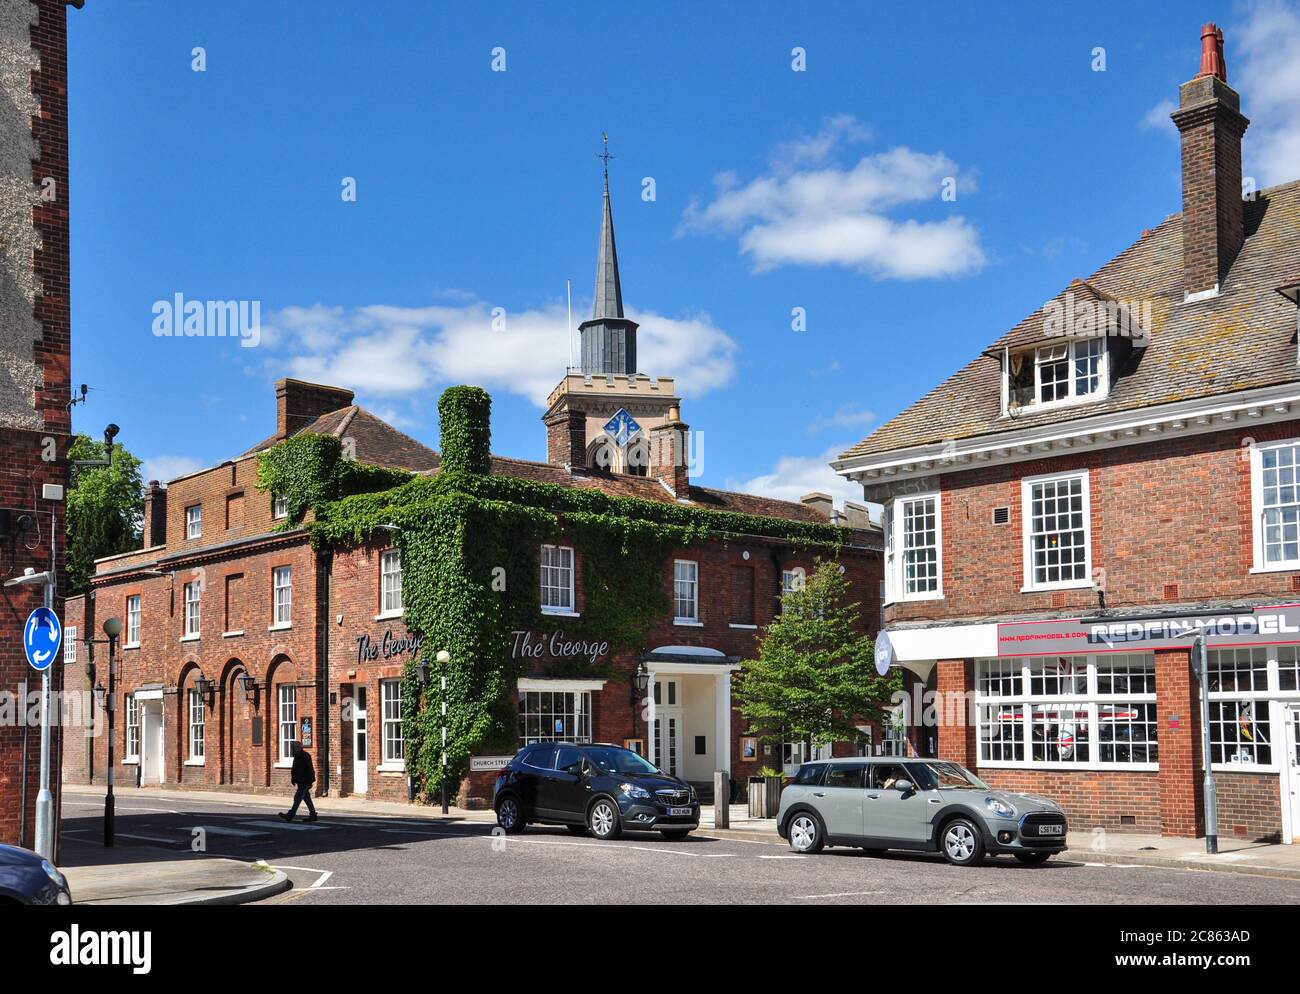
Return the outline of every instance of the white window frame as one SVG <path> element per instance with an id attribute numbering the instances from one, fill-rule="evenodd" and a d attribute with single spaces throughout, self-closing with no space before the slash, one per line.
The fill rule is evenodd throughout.
<path id="1" fill-rule="evenodd" d="M 674 624 L 678 625 L 701 626 L 699 607 L 700 574 L 698 561 L 675 559 L 673 567 L 673 600 Z M 691 595 L 689 599 L 691 614 L 683 614 L 678 610 L 679 600 L 687 600 L 678 596 L 678 585 L 689 585 Z M 689 577 L 679 577 L 679 567 L 689 567 Z"/>
<path id="2" fill-rule="evenodd" d="M 273 494 L 272 501 L 272 516 L 273 520 L 281 520 L 288 517 L 288 506 L 286 494 Z"/>
<path id="3" fill-rule="evenodd" d="M 1032 362 L 1034 371 L 1033 398 L 1027 407 L 1037 411 L 1048 410 L 1101 401 L 1108 396 L 1110 383 L 1109 368 L 1109 349 L 1105 338 L 1101 336 L 1085 336 L 1081 337 L 1069 337 L 1062 340 L 1045 343 L 1034 348 L 1031 355 L 1026 355 L 1026 361 Z M 1049 401 L 1040 400 L 1042 385 L 1041 368 L 1045 364 L 1039 354 L 1062 346 L 1066 348 L 1065 362 L 1067 369 L 1067 392 L 1064 397 Z M 1077 364 L 1079 360 L 1079 346 L 1099 343 L 1100 353 L 1098 357 L 1097 375 L 1098 383 L 1095 391 L 1083 394 L 1077 393 Z M 1004 411 L 1009 392 L 1010 363 L 1004 366 Z"/>
<path id="4" fill-rule="evenodd" d="M 185 507 L 185 517 L 186 539 L 202 538 L 202 506 L 200 502 Z"/>
<path id="5" fill-rule="evenodd" d="M 400 617 L 404 612 L 402 596 L 402 565 L 400 549 L 391 549 L 380 553 L 380 618 Z"/>
<path id="6" fill-rule="evenodd" d="M 1245 646 L 1233 647 L 1222 651 L 1260 651 L 1266 655 L 1266 676 L 1264 689 L 1248 691 L 1210 691 L 1208 695 L 1210 702 L 1249 702 L 1257 708 L 1263 708 L 1269 722 L 1271 762 L 1267 764 L 1232 762 L 1212 764 L 1215 772 L 1247 772 L 1278 773 L 1287 759 L 1288 744 L 1286 722 L 1288 718 L 1286 710 L 1289 705 L 1300 704 L 1300 688 L 1293 690 L 1280 690 L 1280 676 L 1279 653 L 1300 651 L 1300 646 L 1290 645 Z M 1212 666 L 1216 649 L 1209 649 Z M 1284 793 L 1283 803 L 1290 801 Z"/>
<path id="7" fill-rule="evenodd" d="M 288 565 L 283 565 L 272 568 L 272 577 L 273 613 L 271 629 L 289 628 L 292 624 L 292 567 Z"/>
<path id="8" fill-rule="evenodd" d="M 943 532 L 941 491 L 934 490 L 895 497 L 885 505 L 882 523 L 885 539 L 885 593 L 886 603 L 943 599 Z M 906 587 L 905 545 L 901 525 L 906 516 L 904 505 L 929 500 L 934 501 L 936 569 L 935 589 L 931 591 L 907 592 Z"/>
<path id="9" fill-rule="evenodd" d="M 206 746 L 206 706 L 202 696 L 197 689 L 190 687 L 187 692 L 187 729 L 188 757 L 185 765 L 204 765 Z"/>
<path id="10" fill-rule="evenodd" d="M 126 694 L 125 699 L 125 730 L 123 763 L 139 761 L 140 739 L 139 704 L 134 694 Z"/>
<path id="11" fill-rule="evenodd" d="M 78 631 L 77 626 L 69 626 L 64 629 L 63 637 L 64 659 L 65 664 L 75 664 L 77 660 L 78 645 L 77 640 L 77 635 Z"/>
<path id="12" fill-rule="evenodd" d="M 1266 511 L 1263 502 L 1263 458 L 1266 451 L 1300 446 L 1300 437 L 1250 446 L 1250 455 L 1252 528 L 1253 562 L 1251 573 L 1278 572 L 1290 572 L 1300 569 L 1300 558 L 1267 564 L 1265 558 L 1263 518 Z"/>
<path id="13" fill-rule="evenodd" d="M 202 585 L 201 580 L 196 579 L 183 584 L 183 610 L 184 638 L 191 639 L 198 638 L 201 631 L 201 607 Z M 191 598 L 191 589 L 195 594 Z"/>
<path id="14" fill-rule="evenodd" d="M 281 683 L 277 689 L 277 733 L 279 765 L 291 764 L 293 759 L 291 744 L 297 740 L 298 719 L 297 712 L 296 685 L 292 683 Z"/>
<path id="15" fill-rule="evenodd" d="M 403 732 L 402 695 L 401 681 L 397 679 L 382 679 L 380 683 L 381 711 L 381 764 L 378 769 L 382 771 L 397 771 L 405 769 L 405 745 Z M 390 746 L 395 741 L 397 750 L 390 750 Z M 390 736 L 390 731 L 395 729 L 395 736 Z"/>
<path id="16" fill-rule="evenodd" d="M 539 559 L 539 601 L 543 614 L 577 617 L 575 581 L 576 569 L 576 554 L 573 547 L 543 544 L 540 548 Z M 547 591 L 564 592 L 567 599 L 567 604 L 553 604 L 549 605 L 545 603 Z M 567 554 L 568 564 L 546 564 L 547 553 Z M 567 580 L 567 585 L 547 584 L 547 570 L 558 571 L 561 580 Z"/>
<path id="17" fill-rule="evenodd" d="M 1020 592 L 1090 588 L 1094 586 L 1092 569 L 1091 548 L 1092 539 L 1089 471 L 1086 469 L 1046 474 L 1022 478 L 1021 486 L 1022 551 L 1023 585 Z M 1033 515 L 1033 488 L 1041 484 L 1076 479 L 1081 479 L 1081 497 L 1084 531 L 1084 578 L 1041 583 L 1035 582 L 1032 541 Z"/>
<path id="18" fill-rule="evenodd" d="M 570 687 L 561 681 L 554 681 L 554 688 L 518 688 L 519 740 L 521 746 L 544 742 L 568 743 L 592 741 L 592 691 L 585 689 L 577 689 L 577 685 Z M 547 719 L 547 732 L 531 738 L 525 735 L 529 716 Z M 574 732 L 574 737 L 568 737 L 554 731 L 554 721 L 557 716 L 571 721 Z M 555 696 L 566 696 L 572 699 L 565 702 L 569 707 L 562 709 L 555 708 Z M 551 707 L 545 710 L 541 708 L 542 695 L 551 695 Z M 537 707 L 529 708 L 529 697 L 536 695 Z"/>
<path id="19" fill-rule="evenodd" d="M 1155 706 L 1157 697 L 1154 689 L 1150 692 L 1103 693 L 1099 692 L 1097 664 L 1108 658 L 1113 660 L 1123 655 L 1149 657 L 1153 676 L 1155 664 L 1154 653 L 1135 652 L 1131 653 L 1105 653 L 1085 655 L 985 658 L 975 661 L 975 710 L 977 767 L 993 768 L 1076 771 L 1157 771 L 1159 762 L 1106 762 L 1101 759 L 1101 707 L 1109 705 L 1139 704 Z M 1033 715 L 1035 706 L 1056 705 L 1087 712 L 1089 755 L 1088 761 L 1054 761 L 1033 759 Z M 984 759 L 985 735 L 983 713 L 985 707 L 1020 708 L 1022 713 L 1012 720 L 1020 724 L 1024 760 Z M 1062 658 L 1083 659 L 1086 664 L 1086 688 L 1084 692 L 1033 694 L 1032 680 L 1036 665 Z M 989 668 L 998 667 L 1000 680 L 1016 677 L 1020 682 L 1020 694 L 985 693 L 981 688 Z M 1158 719 L 1154 724 L 1158 750 L 1160 729 Z"/>
<path id="20" fill-rule="evenodd" d="M 126 600 L 126 615 L 125 636 L 122 648 L 130 648 L 139 647 L 141 632 L 141 595 L 129 595 Z"/>
<path id="21" fill-rule="evenodd" d="M 782 599 L 779 609 L 782 614 L 785 610 L 784 597 L 789 594 L 798 590 L 806 589 L 806 571 L 804 567 L 800 566 L 788 570 L 782 569 Z"/>

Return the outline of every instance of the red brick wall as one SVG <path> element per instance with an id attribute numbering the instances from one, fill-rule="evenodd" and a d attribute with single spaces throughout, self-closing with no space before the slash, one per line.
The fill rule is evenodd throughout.
<path id="1" fill-rule="evenodd" d="M 1257 841 L 1280 842 L 1282 830 L 1279 775 L 1267 773 L 1215 772 L 1218 823 L 1217 830 L 1220 839 L 1243 839 Z"/>
<path id="2" fill-rule="evenodd" d="M 31 218 L 41 241 L 31 260 L 37 289 L 33 311 L 42 331 L 33 351 L 43 379 L 31 401 L 43 427 L 29 431 L 0 420 L 0 507 L 34 515 L 42 538 L 33 551 L 24 547 L 36 541 L 35 529 L 20 542 L 0 552 L 0 571 L 6 577 L 53 568 L 60 581 L 53 607 L 62 612 L 64 554 L 60 546 L 51 557 L 50 535 L 64 535 L 64 504 L 40 500 L 41 486 L 46 483 L 67 485 L 66 456 L 70 421 L 67 409 L 70 349 L 66 24 L 63 0 L 31 0 L 39 17 L 30 30 L 30 44 L 38 56 L 39 70 L 32 72 L 31 84 L 41 109 L 29 124 L 40 154 L 31 164 L 32 187 L 39 190 L 47 176 L 55 180 L 56 199 L 36 201 Z M 26 729 L 26 747 L 22 725 L 0 725 L 0 843 L 34 844 L 34 808 L 39 782 L 39 727 Z M 27 664 L 19 637 L 26 616 L 42 603 L 40 587 L 24 586 L 0 591 L 0 690 L 16 694 L 26 685 L 39 690 L 40 680 Z M 61 739 L 56 728 L 51 738 L 51 784 L 57 807 Z M 52 690 L 61 690 L 62 668 L 56 665 L 51 672 Z M 32 361 L 32 355 L 12 357 L 19 363 Z M 15 292 L 10 280 L 1 292 Z M 21 137 L 0 135 L 0 142 Z"/>
<path id="3" fill-rule="evenodd" d="M 1071 831 L 1085 833 L 1097 827 L 1110 831 L 1161 834 L 1160 786 L 1157 773 L 1005 769 L 983 768 L 977 774 L 994 788 L 1041 794 L 1059 803 L 1066 812 Z"/>
<path id="4" fill-rule="evenodd" d="M 1177 584 L 1178 592 L 1169 604 L 1261 596 L 1294 597 L 1291 573 L 1251 574 L 1252 552 L 1249 445 L 1300 435 L 1300 422 L 1289 421 L 1097 451 L 949 473 L 942 476 L 943 599 L 895 604 L 886 609 L 887 622 L 927 619 L 948 621 L 1007 613 L 1053 612 L 1062 617 L 1097 609 L 1097 590 L 1023 592 L 1021 479 L 1028 476 L 1087 468 L 1089 472 L 1092 567 L 1104 584 L 1107 607 L 1166 602 L 1165 584 Z M 993 507 L 1010 506 L 1010 523 L 991 525 Z"/>

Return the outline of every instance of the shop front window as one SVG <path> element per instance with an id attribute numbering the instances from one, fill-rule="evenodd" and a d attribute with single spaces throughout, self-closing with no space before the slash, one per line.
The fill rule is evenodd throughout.
<path id="1" fill-rule="evenodd" d="M 550 741 L 591 742 L 591 693 L 584 691 L 530 691 L 519 692 L 520 745 Z"/>

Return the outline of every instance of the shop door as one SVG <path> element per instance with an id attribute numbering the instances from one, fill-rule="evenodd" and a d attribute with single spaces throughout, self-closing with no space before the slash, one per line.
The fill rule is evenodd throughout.
<path id="1" fill-rule="evenodd" d="M 161 701 L 153 700 L 139 701 L 140 716 L 141 780 L 142 785 L 162 784 L 163 779 L 163 713 Z"/>
<path id="2" fill-rule="evenodd" d="M 354 740 L 353 783 L 353 792 L 358 794 L 368 792 L 368 733 L 367 710 L 367 687 L 358 685 L 355 689 L 353 717 Z"/>
<path id="3" fill-rule="evenodd" d="M 1300 843 L 1300 705 L 1292 704 L 1285 709 L 1287 731 L 1286 780 L 1283 789 L 1288 796 L 1284 796 L 1283 803 L 1289 803 L 1291 840 L 1292 844 Z"/>

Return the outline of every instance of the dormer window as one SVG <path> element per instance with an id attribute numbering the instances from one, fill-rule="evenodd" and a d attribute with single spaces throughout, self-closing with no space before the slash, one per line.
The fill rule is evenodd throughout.
<path id="1" fill-rule="evenodd" d="M 1103 398 L 1108 391 L 1108 355 L 1105 339 L 1097 337 L 1059 341 L 1009 356 L 1007 407 L 1010 414 L 1027 407 L 1039 408 L 1085 402 Z"/>

